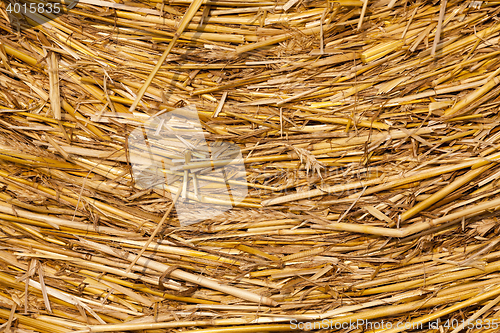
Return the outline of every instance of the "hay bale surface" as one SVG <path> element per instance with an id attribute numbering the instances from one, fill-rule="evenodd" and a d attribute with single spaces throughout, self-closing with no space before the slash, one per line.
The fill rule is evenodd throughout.
<path id="1" fill-rule="evenodd" d="M 0 4 L 0 317 L 1 328 L 15 332 L 259 332 L 313 330 L 328 332 L 497 332 L 500 294 L 499 210 L 499 161 L 500 1 L 343 1 L 271 1 L 237 0 L 105 1 L 84 0 L 70 6 L 68 1 L 57 2 L 65 15 L 39 14 L 13 19 L 6 1 Z M 195 109 L 207 143 L 219 148 L 224 142 L 239 146 L 243 168 L 210 179 L 211 161 L 185 155 L 185 149 L 157 149 L 153 154 L 158 161 L 187 158 L 187 166 L 171 169 L 169 185 L 147 186 L 134 177 L 135 160 L 144 152 L 133 150 L 129 140 L 134 130 L 146 128 L 151 120 L 183 108 Z M 245 181 L 249 191 L 237 202 L 221 199 L 222 190 Z M 225 212 L 205 218 L 206 206 L 226 206 Z M 182 190 L 191 178 L 196 190 L 209 189 L 210 196 Z M 186 224 L 174 207 L 185 203 L 184 218 L 200 223 Z"/>

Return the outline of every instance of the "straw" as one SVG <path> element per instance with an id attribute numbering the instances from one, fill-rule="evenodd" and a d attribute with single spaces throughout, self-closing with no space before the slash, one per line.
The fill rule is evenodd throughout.
<path id="1" fill-rule="evenodd" d="M 130 107 L 128 112 L 134 112 L 135 109 L 144 95 L 160 68 L 163 64 L 180 36 L 195 14 L 201 6 L 203 2 L 202 0 L 194 0 L 188 9 L 181 22 L 175 34 L 162 55 L 157 62 L 155 66 L 142 86 L 137 93 L 137 95 L 134 101 Z"/>
<path id="2" fill-rule="evenodd" d="M 500 78 L 498 3 L 473 1 L 328 1 L 190 0 L 113 2 L 97 0 L 84 0 L 71 4 L 63 0 L 60 16 L 38 11 L 12 22 L 4 2 L 0 19 L 0 319 L 1 329 L 47 332 L 185 331 L 202 332 L 341 331 L 348 322 L 433 323 L 464 319 L 465 326 L 496 320 L 499 288 L 500 144 L 499 120 Z M 402 328 L 349 327 L 352 332 L 397 332 Z M 495 332 L 484 327 L 475 331 Z M 310 325 L 293 328 L 299 322 Z"/>

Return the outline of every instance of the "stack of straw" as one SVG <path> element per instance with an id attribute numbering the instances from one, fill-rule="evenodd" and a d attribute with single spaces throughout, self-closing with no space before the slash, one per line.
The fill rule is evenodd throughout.
<path id="1" fill-rule="evenodd" d="M 300 327 L 339 332 L 459 332 L 463 326 L 474 332 L 498 332 L 500 295 L 499 180 L 500 29 L 498 1 L 315 0 L 263 1 L 218 0 L 124 1 L 82 0 L 75 6 L 64 6 L 64 16 L 38 14 L 11 25 L 4 1 L 0 10 L 0 318 L 1 328 L 15 332 L 119 332 L 123 331 L 174 332 L 255 332 L 292 331 Z M 232 142 L 242 149 L 249 194 L 231 210 L 196 224 L 180 227 L 172 203 L 179 198 L 182 176 L 172 183 L 178 195 L 136 185 L 127 138 L 149 118 L 188 105 L 196 108 L 208 142 Z M 205 186 L 221 187 L 220 179 L 207 177 Z M 370 321 L 372 325 L 348 325 Z"/>

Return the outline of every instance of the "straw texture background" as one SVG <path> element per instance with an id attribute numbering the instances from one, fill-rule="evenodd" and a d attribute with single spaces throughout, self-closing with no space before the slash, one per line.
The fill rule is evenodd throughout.
<path id="1" fill-rule="evenodd" d="M 0 323 L 11 332 L 253 332 L 294 331 L 289 321 L 315 323 L 311 329 L 324 332 L 404 332 L 396 323 L 423 322 L 423 328 L 406 328 L 406 332 L 497 332 L 500 318 L 499 177 L 500 1 L 321 0 L 257 1 L 222 0 L 118 1 L 86 0 L 65 8 L 63 16 L 38 15 L 45 24 L 30 28 L 27 21 L 10 24 L 5 1 L 0 7 Z M 136 185 L 132 170 L 127 136 L 151 117 L 185 106 L 196 107 L 208 143 L 231 142 L 241 148 L 249 194 L 233 209 L 194 225 L 180 226 L 172 202 L 176 195 Z M 342 326 L 360 320 L 389 323 L 393 326 Z M 221 179 L 207 179 L 205 185 L 220 189 Z M 171 186 L 180 189 L 187 171 Z M 209 206 L 214 200 L 193 195 Z M 193 218 L 203 213 L 192 209 Z M 431 325 L 441 319 L 440 329 Z"/>

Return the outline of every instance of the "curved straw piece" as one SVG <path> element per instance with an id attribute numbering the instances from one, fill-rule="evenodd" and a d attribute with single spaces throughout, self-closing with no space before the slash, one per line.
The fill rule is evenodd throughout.
<path id="1" fill-rule="evenodd" d="M 272 299 L 265 296 L 261 296 L 251 292 L 234 287 L 221 284 L 216 281 L 204 277 L 200 275 L 196 275 L 191 273 L 185 272 L 179 269 L 174 269 L 169 275 L 173 278 L 175 278 L 202 286 L 211 289 L 215 290 L 249 301 L 259 304 L 271 306 L 276 306 L 278 303 Z M 149 268 L 162 273 L 173 267 L 147 258 L 142 258 L 136 259 L 137 256 L 127 252 L 112 248 L 108 246 L 83 239 L 80 239 L 80 243 L 94 249 L 132 262 L 132 261 L 136 260 L 138 265 Z"/>
<path id="2" fill-rule="evenodd" d="M 350 183 L 331 186 L 327 186 L 317 189 L 274 198 L 262 201 L 262 206 L 270 206 L 298 200 L 311 198 L 332 193 L 337 193 L 367 186 L 378 185 L 367 189 L 365 192 L 366 195 L 386 190 L 403 185 L 445 174 L 470 167 L 474 169 L 482 167 L 487 164 L 500 158 L 500 153 L 489 156 L 471 159 L 471 160 L 460 164 L 442 167 L 442 166 L 429 169 L 402 177 L 398 175 L 384 178 L 377 178 L 365 181 L 358 181 Z M 347 199 L 354 199 L 358 197 L 358 192 L 347 197 Z"/>
<path id="3" fill-rule="evenodd" d="M 335 223 L 324 225 L 313 225 L 312 228 L 317 229 L 324 229 L 340 231 L 344 231 L 377 235 L 381 236 L 403 238 L 418 233 L 444 223 L 454 221 L 458 222 L 462 219 L 469 218 L 489 210 L 495 210 L 500 209 L 500 198 L 491 200 L 465 208 L 454 213 L 429 221 L 416 223 L 404 228 L 397 229 L 369 226 L 360 224 L 342 223 Z"/>

